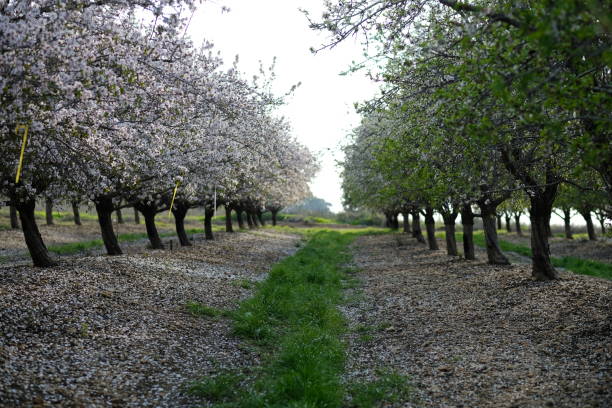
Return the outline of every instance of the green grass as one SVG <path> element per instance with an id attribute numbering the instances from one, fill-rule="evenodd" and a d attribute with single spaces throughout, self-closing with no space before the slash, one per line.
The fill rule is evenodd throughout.
<path id="1" fill-rule="evenodd" d="M 575 257 L 569 256 L 560 258 L 556 257 L 551 257 L 551 261 L 555 267 L 562 267 L 575 273 L 593 276 L 608 279 L 612 279 L 612 264 Z M 506 241 L 500 238 L 499 244 L 502 251 L 514 252 L 523 256 L 528 257 L 532 256 L 531 248 L 526 246 Z M 483 231 L 478 231 L 474 233 L 474 243 L 479 246 L 486 247 L 485 239 Z M 459 243 L 462 239 L 462 234 L 457 232 L 456 238 Z M 444 231 L 439 235 L 444 238 Z M 499 235 L 503 238 L 503 233 Z"/>
<path id="2" fill-rule="evenodd" d="M 367 408 L 387 406 L 387 405 L 412 399 L 412 388 L 409 382 L 409 378 L 398 373 L 388 370 L 380 370 L 376 372 L 377 379 L 371 382 L 356 382 L 350 385 L 349 389 L 352 396 L 347 406 L 357 408 Z"/>
<path id="3" fill-rule="evenodd" d="M 272 268 L 267 279 L 257 284 L 254 296 L 242 302 L 237 310 L 232 315 L 235 333 L 250 340 L 260 348 L 263 362 L 262 366 L 255 368 L 245 378 L 244 373 L 229 373 L 225 371 L 191 385 L 191 392 L 201 396 L 220 407 L 341 407 L 346 399 L 346 388 L 341 380 L 345 359 L 345 348 L 341 337 L 346 331 L 346 324 L 337 305 L 345 301 L 343 290 L 351 280 L 344 265 L 351 260 L 347 247 L 364 229 L 357 232 L 299 229 L 309 240 L 296 254 L 281 261 Z"/>
<path id="4" fill-rule="evenodd" d="M 188 312 L 195 316 L 201 316 L 214 317 L 223 316 L 228 314 L 228 312 L 211 307 L 194 301 L 191 301 L 186 303 L 186 308 Z"/>

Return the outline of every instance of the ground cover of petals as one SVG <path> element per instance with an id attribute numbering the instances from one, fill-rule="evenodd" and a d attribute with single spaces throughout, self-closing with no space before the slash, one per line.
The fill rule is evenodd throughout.
<path id="1" fill-rule="evenodd" d="M 188 407 L 198 403 L 183 391 L 187 383 L 224 368 L 257 364 L 258 355 L 232 334 L 228 319 L 194 317 L 186 311 L 186 302 L 195 301 L 219 309 L 234 309 L 238 301 L 249 296 L 251 291 L 245 281 L 262 280 L 272 264 L 294 252 L 299 238 L 295 235 L 261 231 L 255 233 L 216 234 L 216 241 L 204 241 L 197 236 L 194 247 L 161 251 L 142 250 L 138 253 L 114 257 L 101 256 L 63 257 L 59 267 L 43 269 L 18 264 L 0 266 L 0 407 L 43 407 L 50 406 L 83 407 L 111 406 L 122 407 Z"/>
<path id="2" fill-rule="evenodd" d="M 477 261 L 467 261 L 445 256 L 445 251 L 432 251 L 403 234 L 359 237 L 353 245 L 354 261 L 357 268 L 355 276 L 360 282 L 354 290 L 353 299 L 343 310 L 349 322 L 347 381 L 370 381 L 375 378 L 377 369 L 396 371 L 411 378 L 415 398 L 397 406 L 442 407 L 609 407 L 612 401 L 612 357 L 611 332 L 612 282 L 562 271 L 562 280 L 550 282 L 536 282 L 530 279 L 530 265 L 496 267 L 487 265 L 483 256 Z"/>

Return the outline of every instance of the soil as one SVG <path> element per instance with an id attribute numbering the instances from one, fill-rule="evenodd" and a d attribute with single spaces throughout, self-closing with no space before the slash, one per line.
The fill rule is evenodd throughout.
<path id="1" fill-rule="evenodd" d="M 355 276 L 361 281 L 357 302 L 344 307 L 344 312 L 353 331 L 348 337 L 347 380 L 370 380 L 376 377 L 376 369 L 392 370 L 410 376 L 415 399 L 395 406 L 418 407 L 610 407 L 612 403 L 612 330 L 612 282 L 562 271 L 562 279 L 554 282 L 534 282 L 528 265 L 497 267 L 488 265 L 482 261 L 468 261 L 446 256 L 444 251 L 431 251 L 411 238 L 397 235 L 361 236 L 353 246 L 354 260 L 358 270 Z M 372 327 L 371 337 L 359 335 L 359 327 Z"/>
<path id="2" fill-rule="evenodd" d="M 190 407 L 199 402 L 186 394 L 185 390 L 189 383 L 227 366 L 256 365 L 259 357 L 232 335 L 229 320 L 192 316 L 186 309 L 187 302 L 194 301 L 216 308 L 234 309 L 238 301 L 252 294 L 243 282 L 263 279 L 272 264 L 295 252 L 298 236 L 260 231 L 256 233 L 217 234 L 215 241 L 197 241 L 193 247 L 170 251 L 151 251 L 141 249 L 140 253 L 115 257 L 99 256 L 65 258 L 58 267 L 42 269 L 25 266 L 0 266 L 0 407 Z"/>

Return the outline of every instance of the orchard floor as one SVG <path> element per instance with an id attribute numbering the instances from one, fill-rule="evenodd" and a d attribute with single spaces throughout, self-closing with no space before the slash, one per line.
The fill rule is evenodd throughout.
<path id="1" fill-rule="evenodd" d="M 343 308 L 350 326 L 347 379 L 370 380 L 376 377 L 376 369 L 397 371 L 410 377 L 414 387 L 414 400 L 396 406 L 446 407 L 612 407 L 612 282 L 564 272 L 560 281 L 542 283 L 531 280 L 529 265 L 497 267 L 487 265 L 484 260 L 468 261 L 447 257 L 444 251 L 431 251 L 411 238 L 395 234 L 360 237 L 353 246 L 354 261 L 358 269 L 355 276 L 360 282 L 354 294 L 357 300 Z"/>
<path id="2" fill-rule="evenodd" d="M 188 383 L 228 366 L 257 364 L 258 356 L 231 334 L 231 325 L 227 319 L 194 317 L 186 309 L 187 302 L 196 301 L 215 308 L 234 309 L 240 299 L 250 296 L 247 282 L 263 279 L 272 264 L 296 251 L 297 236 L 266 231 L 254 233 L 218 234 L 215 241 L 196 241 L 195 246 L 173 251 L 150 251 L 142 249 L 137 253 L 115 257 L 97 256 L 63 258 L 58 268 L 41 269 L 23 265 L 0 266 L 0 407 L 191 407 L 197 403 L 183 391 Z"/>

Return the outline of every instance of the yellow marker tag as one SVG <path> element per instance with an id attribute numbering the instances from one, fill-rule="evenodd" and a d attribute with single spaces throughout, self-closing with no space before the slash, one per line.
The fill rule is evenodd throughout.
<path id="1" fill-rule="evenodd" d="M 16 134 L 19 135 L 19 130 L 22 129 L 24 130 L 23 134 L 23 138 L 20 156 L 17 172 L 15 181 L 16 185 L 19 182 L 23 163 L 23 160 L 25 149 L 27 142 L 28 129 L 28 125 L 18 125 L 15 130 Z"/>
<path id="2" fill-rule="evenodd" d="M 177 181 L 173 194 L 169 211 L 168 216 L 169 219 L 171 215 L 171 213 L 175 199 L 178 188 L 180 184 L 180 181 Z"/>

